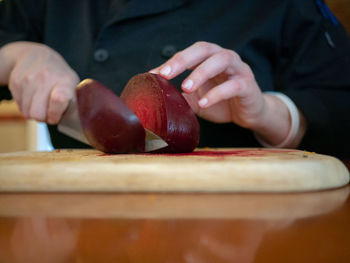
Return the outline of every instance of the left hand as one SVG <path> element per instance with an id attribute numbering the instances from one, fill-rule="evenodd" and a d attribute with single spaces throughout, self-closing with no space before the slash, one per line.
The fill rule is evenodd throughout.
<path id="1" fill-rule="evenodd" d="M 164 64 L 159 67 L 152 70 L 150 72 L 159 74 L 167 79 L 172 79 L 188 69 L 193 70 L 189 76 L 182 82 L 182 89 L 185 93 L 183 95 L 196 114 L 203 118 L 213 122 L 223 123 L 228 122 L 233 122 L 240 126 L 253 129 L 259 126 L 265 113 L 266 105 L 266 101 L 254 77 L 252 70 L 247 64 L 243 62 L 238 54 L 231 50 L 225 49 L 215 44 L 204 42 L 198 42 L 176 54 Z"/>

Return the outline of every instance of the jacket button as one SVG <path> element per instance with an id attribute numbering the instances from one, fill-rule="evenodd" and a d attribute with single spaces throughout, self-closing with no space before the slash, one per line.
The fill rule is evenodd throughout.
<path id="1" fill-rule="evenodd" d="M 176 47 L 173 45 L 165 45 L 162 49 L 161 53 L 163 57 L 167 58 L 171 58 L 177 51 Z"/>
<path id="2" fill-rule="evenodd" d="M 97 49 L 94 53 L 94 57 L 95 61 L 99 62 L 103 62 L 107 60 L 109 56 L 108 50 L 100 48 L 102 49 Z"/>

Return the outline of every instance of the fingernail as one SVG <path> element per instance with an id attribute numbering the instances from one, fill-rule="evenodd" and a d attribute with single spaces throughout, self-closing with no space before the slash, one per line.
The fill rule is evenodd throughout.
<path id="1" fill-rule="evenodd" d="M 187 91 L 190 91 L 191 90 L 193 85 L 193 81 L 190 79 L 186 80 L 183 84 L 183 89 Z"/>
<path id="2" fill-rule="evenodd" d="M 160 73 L 165 76 L 168 76 L 169 75 L 171 71 L 171 67 L 168 65 L 166 66 L 165 67 L 161 69 Z"/>
<path id="3" fill-rule="evenodd" d="M 149 71 L 149 73 L 156 74 L 158 74 L 158 70 L 154 69 L 153 69 Z"/>
<path id="4" fill-rule="evenodd" d="M 199 101 L 199 105 L 202 107 L 203 107 L 208 104 L 208 99 L 207 98 L 203 98 Z"/>

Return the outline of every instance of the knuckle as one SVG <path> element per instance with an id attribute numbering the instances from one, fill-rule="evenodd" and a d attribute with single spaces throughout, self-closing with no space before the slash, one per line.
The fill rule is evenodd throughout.
<path id="1" fill-rule="evenodd" d="M 68 102 L 70 98 L 70 94 L 68 89 L 61 85 L 62 86 L 57 86 L 51 91 L 50 100 L 50 104 L 52 103 L 55 105 L 59 105 L 57 106 L 64 104 Z"/>
<path id="2" fill-rule="evenodd" d="M 198 48 L 207 48 L 209 45 L 209 43 L 204 41 L 198 41 L 194 43 L 194 46 Z"/>
<path id="3" fill-rule="evenodd" d="M 39 47 L 38 45 L 38 50 L 39 50 L 41 54 L 44 58 L 52 60 L 55 59 L 58 54 L 57 53 L 55 50 L 49 47 L 44 45 L 40 45 Z"/>
<path id="4" fill-rule="evenodd" d="M 68 99 L 68 97 L 65 92 L 61 91 L 54 90 L 56 91 L 52 92 L 51 99 L 51 103 L 58 104 L 60 105 L 66 103 L 66 102 Z"/>
<path id="5" fill-rule="evenodd" d="M 195 80 L 193 81 L 196 82 L 200 82 L 203 78 L 203 76 L 208 76 L 210 73 L 206 67 L 199 67 L 194 71 L 193 71 L 191 75 L 191 79 Z"/>
<path id="6" fill-rule="evenodd" d="M 187 68 L 187 60 L 185 56 L 184 56 L 182 51 L 177 53 L 176 53 L 172 59 L 171 60 L 169 64 L 171 65 L 171 67 L 177 71 L 182 70 L 186 68 Z"/>
<path id="7" fill-rule="evenodd" d="M 197 48 L 201 50 L 203 50 L 203 52 L 207 54 L 211 52 L 212 49 L 210 44 L 208 42 L 200 41 L 198 42 L 197 42 L 193 45 Z"/>
<path id="8" fill-rule="evenodd" d="M 27 73 L 29 74 L 24 75 L 22 81 L 24 84 L 29 84 L 33 82 L 35 80 L 36 76 L 36 75 L 32 73 Z"/>
<path id="9" fill-rule="evenodd" d="M 202 50 L 204 50 L 205 53 L 212 53 L 221 50 L 222 48 L 216 44 L 211 43 L 203 41 L 197 41 L 193 46 Z"/>
<path id="10" fill-rule="evenodd" d="M 235 90 L 236 90 L 237 94 L 240 94 L 244 88 L 244 82 L 236 80 L 234 81 L 233 81 L 232 85 Z"/>
<path id="11" fill-rule="evenodd" d="M 233 51 L 231 52 L 232 60 L 233 62 L 237 62 L 241 61 L 241 59 L 238 53 L 237 53 Z"/>
<path id="12" fill-rule="evenodd" d="M 173 58 L 173 63 L 180 65 L 182 65 L 186 64 L 186 60 L 185 56 L 184 56 L 182 51 L 177 53 L 176 53 Z"/>
<path id="13" fill-rule="evenodd" d="M 254 78 L 254 75 L 249 65 L 248 64 L 243 62 L 243 66 L 242 67 L 244 71 L 250 78 Z"/>
<path id="14" fill-rule="evenodd" d="M 233 56 L 231 52 L 227 50 L 223 50 L 218 53 L 220 56 L 221 61 L 226 64 L 232 63 L 231 62 L 233 58 Z"/>
<path id="15" fill-rule="evenodd" d="M 38 76 L 40 79 L 40 80 L 44 81 L 48 79 L 50 75 L 50 69 L 48 67 L 44 67 L 38 74 Z"/>

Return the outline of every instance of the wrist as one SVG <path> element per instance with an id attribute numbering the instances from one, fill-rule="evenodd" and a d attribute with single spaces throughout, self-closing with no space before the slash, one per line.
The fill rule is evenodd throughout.
<path id="1" fill-rule="evenodd" d="M 278 92 L 265 92 L 264 94 L 270 98 L 274 98 L 275 106 L 279 104 L 278 108 L 275 107 L 276 117 L 275 121 L 279 121 L 281 123 L 276 131 L 264 134 L 257 131 L 254 133 L 256 138 L 264 147 L 287 148 L 296 148 L 299 144 L 302 139 L 304 134 L 306 130 L 306 122 L 304 117 L 291 99 L 282 93 Z M 277 136 L 280 135 L 279 139 L 271 140 L 275 135 L 277 139 Z M 270 123 L 271 127 L 274 127 L 273 124 Z"/>
<path id="2" fill-rule="evenodd" d="M 273 145 L 277 145 L 285 139 L 290 129 L 291 122 L 288 109 L 282 100 L 271 94 L 263 92 L 263 107 L 259 117 L 255 123 L 248 128 L 254 132 L 254 134 L 259 138 L 263 138 L 263 140 L 269 144 Z"/>

